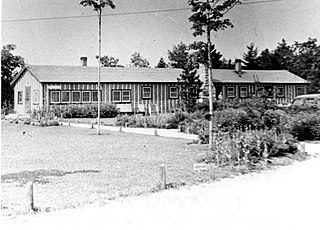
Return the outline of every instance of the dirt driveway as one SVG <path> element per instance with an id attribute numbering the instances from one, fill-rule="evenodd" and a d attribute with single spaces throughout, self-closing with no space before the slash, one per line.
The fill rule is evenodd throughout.
<path id="1" fill-rule="evenodd" d="M 118 201 L 111 201 L 103 207 L 93 206 L 75 210 L 65 210 L 57 212 L 22 216 L 14 218 L 3 218 L 2 225 L 7 229 L 247 229 L 269 229 L 287 229 L 319 229 L 320 205 L 320 182 L 319 178 L 320 172 L 320 157 L 314 155 L 311 159 L 273 170 L 249 174 L 212 183 L 198 186 L 183 187 L 178 190 L 169 190 L 146 196 L 126 198 Z M 320 153 L 320 144 L 306 144 L 306 150 L 310 153 Z"/>

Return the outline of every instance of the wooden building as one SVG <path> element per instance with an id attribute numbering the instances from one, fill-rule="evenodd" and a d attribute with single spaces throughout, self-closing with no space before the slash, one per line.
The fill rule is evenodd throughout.
<path id="1" fill-rule="evenodd" d="M 14 101 L 15 111 L 20 114 L 26 113 L 41 108 L 48 108 L 54 106 L 64 106 L 70 104 L 75 104 L 82 105 L 90 103 L 97 103 L 98 97 L 97 83 L 98 71 L 98 67 L 82 66 L 54 66 L 26 65 L 19 73 L 12 82 L 14 86 Z M 157 68 L 116 68 L 118 67 L 107 68 L 103 67 L 101 70 L 101 96 L 102 102 L 115 103 L 121 112 L 152 112 L 163 113 L 170 112 L 176 107 L 179 100 L 179 89 L 177 79 L 181 73 L 181 69 Z"/>
<path id="2" fill-rule="evenodd" d="M 285 70 L 242 70 L 240 65 L 235 70 L 229 69 L 216 69 L 212 70 L 213 81 L 215 88 L 215 92 L 214 94 L 217 100 L 221 99 L 230 101 L 235 99 L 244 100 L 253 96 L 257 96 L 264 95 L 270 99 L 274 99 L 277 104 L 284 104 L 291 103 L 294 98 L 299 95 L 306 94 L 306 87 L 309 82 L 290 72 Z M 203 66 L 201 66 L 198 72 L 202 81 L 204 81 L 205 71 Z"/>
<path id="3" fill-rule="evenodd" d="M 26 65 L 19 73 L 11 83 L 14 87 L 14 107 L 16 112 L 20 114 L 26 113 L 41 108 L 49 108 L 55 106 L 65 106 L 71 104 L 83 105 L 93 103 L 97 103 L 98 97 L 97 83 L 98 67 L 82 66 L 60 66 L 38 65 Z M 131 113 L 136 112 L 153 113 L 167 113 L 173 111 L 178 105 L 180 97 L 179 94 L 180 89 L 177 80 L 182 72 L 182 69 L 162 68 L 121 68 L 113 67 L 109 68 L 103 67 L 101 70 L 101 98 L 102 102 L 113 103 L 119 108 L 120 112 Z M 307 81 L 285 70 L 241 70 L 241 62 L 235 70 L 227 69 L 216 69 L 212 70 L 216 99 L 232 100 L 237 98 L 242 101 L 253 95 L 257 95 L 264 94 L 273 99 L 279 104 L 290 103 L 296 95 L 306 94 L 306 89 Z M 198 71 L 201 81 L 205 81 L 205 72 L 203 66 Z"/>

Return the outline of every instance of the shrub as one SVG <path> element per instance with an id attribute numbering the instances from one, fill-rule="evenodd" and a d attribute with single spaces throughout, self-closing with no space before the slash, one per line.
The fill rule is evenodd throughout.
<path id="1" fill-rule="evenodd" d="M 215 133 L 215 139 L 213 152 L 209 155 L 205 157 L 198 160 L 198 161 L 203 162 L 213 162 L 220 165 L 227 164 L 238 165 L 236 164 L 254 163 L 266 158 L 277 157 L 286 154 L 293 154 L 297 152 L 297 148 L 296 141 L 290 134 L 285 134 L 277 135 L 277 133 L 272 130 L 267 131 L 248 131 L 244 132 L 240 131 L 230 132 L 223 132 L 219 131 Z"/>
<path id="2" fill-rule="evenodd" d="M 300 113 L 299 113 L 292 118 L 290 126 L 290 133 L 294 136 L 300 141 L 309 140 L 320 140 L 320 112 L 319 112 L 312 114 L 304 112 Z"/>
<path id="3" fill-rule="evenodd" d="M 64 118 L 97 118 L 98 108 L 97 104 L 75 105 L 70 104 L 72 105 L 60 106 L 53 106 L 49 108 L 49 110 L 46 109 L 38 110 L 33 111 L 33 117 L 37 117 L 37 118 L 41 117 L 43 118 L 50 117 L 48 118 L 61 117 L 61 113 Z M 115 105 L 106 103 L 101 103 L 100 108 L 100 114 L 101 118 L 117 117 L 118 113 L 118 112 Z"/>

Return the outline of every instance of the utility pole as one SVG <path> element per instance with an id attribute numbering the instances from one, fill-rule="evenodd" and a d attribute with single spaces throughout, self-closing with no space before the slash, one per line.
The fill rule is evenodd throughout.
<path id="1" fill-rule="evenodd" d="M 100 107 L 101 97 L 100 90 L 101 72 L 101 23 L 101 18 L 102 12 L 101 7 L 98 11 L 99 27 L 99 51 L 98 68 L 98 116 L 97 121 L 98 119 L 97 130 L 97 135 L 100 135 Z M 101 4 L 101 0 L 100 0 L 100 4 Z"/>

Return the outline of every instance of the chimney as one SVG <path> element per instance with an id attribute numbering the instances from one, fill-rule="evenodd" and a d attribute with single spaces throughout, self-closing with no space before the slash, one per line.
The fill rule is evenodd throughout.
<path id="1" fill-rule="evenodd" d="M 81 65 L 82 66 L 87 66 L 87 57 L 80 57 Z"/>
<path id="2" fill-rule="evenodd" d="M 235 70 L 239 75 L 241 78 L 241 70 L 242 72 L 241 67 L 241 61 L 242 63 L 241 59 L 236 59 L 235 62 Z"/>

